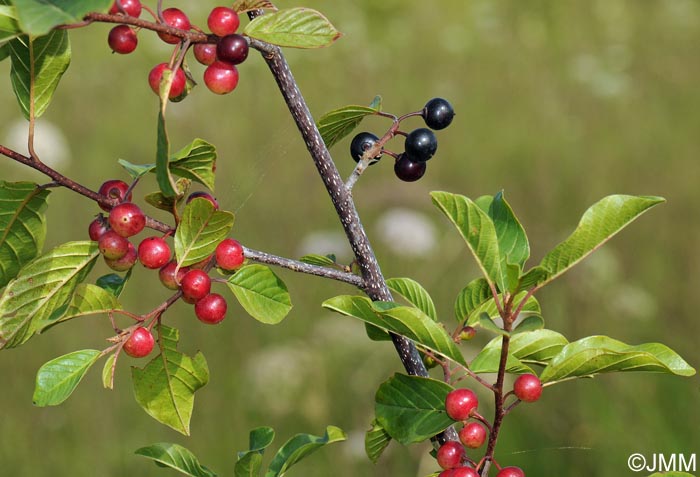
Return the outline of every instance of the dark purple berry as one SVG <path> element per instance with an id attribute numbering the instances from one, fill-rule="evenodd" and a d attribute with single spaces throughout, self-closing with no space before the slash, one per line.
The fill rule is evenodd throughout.
<path id="1" fill-rule="evenodd" d="M 369 132 L 361 132 L 354 137 L 350 146 L 350 152 L 353 159 L 356 163 L 360 161 L 365 151 L 374 146 L 379 139 L 377 136 Z M 381 153 L 373 158 L 375 159 L 369 163 L 374 165 L 381 157 Z"/>
<path id="2" fill-rule="evenodd" d="M 427 161 L 434 155 L 437 149 L 437 139 L 435 135 L 430 129 L 424 128 L 418 128 L 407 135 L 405 142 L 405 151 L 406 155 L 410 156 L 413 161 Z"/>
<path id="3" fill-rule="evenodd" d="M 419 180 L 425 173 L 427 165 L 424 161 L 414 161 L 405 154 L 401 154 L 395 163 L 394 168 L 395 175 L 401 180 L 407 182 L 413 182 Z"/>
<path id="4" fill-rule="evenodd" d="M 451 104 L 446 100 L 442 98 L 434 98 L 427 102 L 423 110 L 422 115 L 428 127 L 434 130 L 440 130 L 449 126 L 454 118 L 455 113 Z"/>
<path id="5" fill-rule="evenodd" d="M 217 47 L 217 56 L 218 60 L 235 65 L 239 64 L 246 60 L 248 55 L 249 47 L 245 37 L 238 34 L 233 34 L 222 37 L 220 40 Z"/>

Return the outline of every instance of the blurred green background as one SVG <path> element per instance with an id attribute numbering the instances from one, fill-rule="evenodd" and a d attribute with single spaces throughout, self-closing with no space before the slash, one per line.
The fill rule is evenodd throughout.
<path id="1" fill-rule="evenodd" d="M 439 188 L 475 197 L 503 189 L 530 234 L 533 263 L 571 231 L 587 206 L 609 193 L 656 194 L 668 199 L 577 268 L 539 294 L 547 325 L 573 339 L 602 333 L 633 344 L 656 341 L 670 345 L 696 367 L 700 365 L 698 308 L 700 283 L 700 189 L 698 183 L 700 140 L 700 3 L 696 0 L 446 0 L 434 2 L 400 0 L 337 2 L 310 0 L 303 4 L 323 11 L 346 36 L 329 49 L 286 53 L 314 115 L 347 104 L 367 104 L 377 93 L 383 96 L 385 110 L 400 114 L 421 108 L 427 99 L 440 95 L 452 101 L 458 113 L 452 127 L 439 133 L 439 150 L 422 181 L 409 185 L 394 178 L 388 157 L 362 177 L 354 192 L 358 207 L 386 276 L 411 276 L 431 291 L 443 320 L 451 325 L 454 296 L 478 272 L 456 232 L 430 204 L 428 192 Z M 65 404 L 54 408 L 34 408 L 31 403 L 35 372 L 44 361 L 77 349 L 100 347 L 111 330 L 105 317 L 72 322 L 0 355 L 0 476 L 152 476 L 173 474 L 131 454 L 136 448 L 161 440 L 185 444 L 220 475 L 231 475 L 236 451 L 246 449 L 248 429 L 270 424 L 279 432 L 275 447 L 296 432 L 322 433 L 327 423 L 347 430 L 349 441 L 329 447 L 291 471 L 291 476 L 422 476 L 437 469 L 427 444 L 406 448 L 393 444 L 375 466 L 364 457 L 363 436 L 372 418 L 374 390 L 401 366 L 390 345 L 369 342 L 360 323 L 324 312 L 319 305 L 325 298 L 354 291 L 343 285 L 281 271 L 296 304 L 289 318 L 276 328 L 254 322 L 235 304 L 220 327 L 201 326 L 187 305 L 176 305 L 166 321 L 182 330 L 181 350 L 204 350 L 211 370 L 211 383 L 197 394 L 190 439 L 152 421 L 133 400 L 128 366 L 142 363 L 120 361 L 114 392 L 102 390 L 98 365 Z M 186 101 L 169 106 L 170 139 L 175 150 L 198 136 L 214 143 L 219 151 L 217 195 L 222 207 L 236 212 L 235 237 L 251 247 L 294 258 L 306 252 L 347 254 L 338 221 L 266 66 L 257 54 L 250 54 L 235 94 L 219 98 L 200 86 Z M 506 422 L 496 456 L 502 464 L 523 466 L 531 476 L 631 475 L 626 463 L 630 453 L 700 453 L 700 380 L 632 373 L 549 387 L 538 405 L 520 406 Z M 38 125 L 38 153 L 64 173 L 96 189 L 105 178 L 126 177 L 115 161 L 153 162 L 157 103 L 145 80 L 152 65 L 168 60 L 170 48 L 143 31 L 137 51 L 129 56 L 111 55 L 106 42 L 107 24 L 71 32 L 73 61 L 50 108 Z M 48 247 L 69 240 L 83 240 L 96 207 L 75 194 L 56 190 L 50 198 Z M 8 80 L 9 60 L 0 65 L 0 142 L 22 145 L 25 129 Z M 145 313 L 167 296 L 153 274 L 139 269 L 126 294 L 129 309 Z M 212 1 L 165 3 L 185 9 L 195 24 L 204 25 Z M 5 159 L 1 179 L 45 181 L 40 176 Z M 346 139 L 332 150 L 343 176 L 353 170 Z M 380 134 L 389 124 L 372 117 L 362 128 Z M 472 355 L 487 338 L 480 336 L 464 350 Z M 144 194 L 156 188 L 152 177 L 138 190 Z M 191 60 L 194 76 L 201 79 L 202 67 Z"/>

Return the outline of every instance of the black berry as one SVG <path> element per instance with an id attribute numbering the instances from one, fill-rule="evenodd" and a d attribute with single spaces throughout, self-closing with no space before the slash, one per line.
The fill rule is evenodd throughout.
<path id="1" fill-rule="evenodd" d="M 365 151 L 374 146 L 379 139 L 376 135 L 368 132 L 361 132 L 354 137 L 351 143 L 350 150 L 351 155 L 355 162 L 359 162 Z M 374 164 L 381 158 L 381 154 L 378 154 L 370 164 Z"/>
<path id="2" fill-rule="evenodd" d="M 239 64 L 246 60 L 249 51 L 249 47 L 245 37 L 238 34 L 231 34 L 221 38 L 217 46 L 217 58 L 221 61 L 235 65 Z"/>
<path id="3" fill-rule="evenodd" d="M 437 139 L 434 133 L 430 130 L 426 128 L 418 128 L 407 135 L 405 142 L 405 151 L 406 155 L 410 156 L 413 161 L 427 161 L 434 155 L 437 149 Z"/>
<path id="4" fill-rule="evenodd" d="M 442 98 L 434 98 L 427 102 L 423 110 L 422 115 L 427 126 L 434 130 L 440 130 L 450 126 L 455 114 L 452 105 L 446 100 Z"/>
<path id="5" fill-rule="evenodd" d="M 395 164 L 394 169 L 395 175 L 401 180 L 407 182 L 414 182 L 421 178 L 425 173 L 427 166 L 424 161 L 414 161 L 405 154 L 401 154 Z"/>

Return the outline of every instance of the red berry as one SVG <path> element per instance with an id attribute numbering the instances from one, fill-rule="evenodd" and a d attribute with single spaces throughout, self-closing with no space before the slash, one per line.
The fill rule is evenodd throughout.
<path id="1" fill-rule="evenodd" d="M 121 0 L 121 6 L 125 12 L 121 12 L 118 7 L 116 0 L 108 12 L 111 14 L 125 13 L 128 15 L 134 17 L 139 17 L 142 10 L 142 6 L 140 0 Z"/>
<path id="2" fill-rule="evenodd" d="M 137 205 L 130 202 L 125 202 L 114 207 L 111 211 L 109 217 L 109 223 L 113 231 L 124 237 L 130 237 L 139 233 L 144 229 L 146 221 L 145 216 L 141 210 Z"/>
<path id="3" fill-rule="evenodd" d="M 459 440 L 468 448 L 475 449 L 481 447 L 485 442 L 487 434 L 486 428 L 481 424 L 476 422 L 472 422 L 467 424 L 459 431 Z"/>
<path id="4" fill-rule="evenodd" d="M 473 339 L 476 335 L 477 331 L 474 327 L 470 326 L 465 326 L 461 331 L 459 335 L 459 339 L 463 341 L 469 340 Z"/>
<path id="5" fill-rule="evenodd" d="M 539 378 L 533 374 L 523 374 L 517 378 L 514 384 L 514 393 L 519 400 L 526 402 L 534 402 L 538 400 L 542 393 L 542 384 Z"/>
<path id="6" fill-rule="evenodd" d="M 204 323 L 209 324 L 216 324 L 222 321 L 225 317 L 227 309 L 227 303 L 223 296 L 215 293 L 210 293 L 195 303 L 195 313 L 198 319 Z"/>
<path id="7" fill-rule="evenodd" d="M 118 199 L 120 202 L 125 201 L 131 201 L 132 197 L 132 193 L 129 193 L 129 197 L 125 197 L 126 192 L 130 186 L 121 180 L 108 180 L 101 185 L 98 191 L 98 193 L 111 199 Z M 105 211 L 109 211 L 111 209 L 100 204 L 100 208 Z"/>
<path id="8" fill-rule="evenodd" d="M 525 477 L 524 471 L 518 467 L 503 467 L 498 473 L 496 477 Z"/>
<path id="9" fill-rule="evenodd" d="M 109 230 L 107 222 L 102 214 L 100 214 L 90 223 L 88 231 L 90 239 L 94 241 L 98 241 L 101 236 Z"/>
<path id="10" fill-rule="evenodd" d="M 244 259 L 243 247 L 238 241 L 231 239 L 225 239 L 217 245 L 215 253 L 218 266 L 228 271 L 234 270 L 240 267 L 243 263 L 245 258 Z"/>
<path id="11" fill-rule="evenodd" d="M 123 272 L 128 270 L 132 268 L 135 263 L 137 259 L 137 252 L 135 247 L 131 243 L 127 241 L 128 245 L 128 249 L 126 254 L 121 258 L 115 260 L 111 260 L 105 257 L 105 263 L 112 269 L 119 272 Z"/>
<path id="12" fill-rule="evenodd" d="M 162 11 L 162 16 L 165 23 L 170 26 L 182 30 L 190 30 L 191 26 L 190 22 L 186 14 L 181 10 L 177 8 L 169 8 Z M 181 40 L 179 37 L 158 31 L 158 36 L 165 42 L 171 44 L 178 44 Z"/>
<path id="13" fill-rule="evenodd" d="M 164 71 L 169 68 L 168 63 L 162 63 L 155 66 L 150 72 L 148 78 L 149 85 L 156 95 L 159 95 L 161 80 L 162 80 Z M 169 94 L 170 99 L 176 98 L 184 92 L 186 85 L 186 77 L 182 69 L 178 68 L 172 81 L 171 88 Z"/>
<path id="14" fill-rule="evenodd" d="M 236 65 L 244 62 L 247 58 L 249 50 L 248 42 L 244 36 L 237 34 L 229 34 L 220 39 L 217 46 L 217 57 L 220 61 Z"/>
<path id="15" fill-rule="evenodd" d="M 206 68 L 203 76 L 205 84 L 209 90 L 217 94 L 225 94 L 229 93 L 235 89 L 239 80 L 239 74 L 237 69 L 234 65 L 220 61 L 217 61 Z"/>
<path id="16" fill-rule="evenodd" d="M 207 24 L 212 33 L 218 36 L 223 37 L 223 36 L 235 33 L 239 26 L 240 20 L 237 12 L 230 8 L 220 6 L 213 9 L 209 15 L 207 20 Z"/>
<path id="17" fill-rule="evenodd" d="M 110 47 L 115 53 L 122 54 L 127 54 L 132 52 L 136 49 L 138 42 L 138 38 L 135 31 L 126 25 L 119 25 L 110 30 L 108 37 L 108 43 Z"/>
<path id="18" fill-rule="evenodd" d="M 189 204 L 193 200 L 197 198 L 202 198 L 207 200 L 213 205 L 215 209 L 219 209 L 219 205 L 216 199 L 208 193 L 204 192 L 197 191 L 190 194 L 186 200 L 186 204 Z"/>
<path id="19" fill-rule="evenodd" d="M 471 414 L 478 407 L 478 399 L 475 393 L 468 389 L 461 388 L 451 391 L 446 398 L 445 405 L 448 416 L 457 421 L 463 421 L 469 418 Z"/>
<path id="20" fill-rule="evenodd" d="M 177 261 L 170 261 L 159 270 L 159 279 L 165 287 L 174 290 L 180 289 L 180 283 L 185 274 L 189 271 L 189 267 L 182 267 L 177 269 Z M 176 273 L 176 268 L 177 270 L 177 276 Z"/>
<path id="21" fill-rule="evenodd" d="M 216 61 L 216 53 L 217 45 L 209 43 L 197 43 L 193 48 L 195 57 L 198 62 L 204 65 L 210 65 Z"/>
<path id="22" fill-rule="evenodd" d="M 154 345 L 154 339 L 150 331 L 143 327 L 139 327 L 134 330 L 123 346 L 123 350 L 131 357 L 140 358 L 149 355 L 153 349 Z"/>
<path id="23" fill-rule="evenodd" d="M 138 251 L 138 256 L 140 261 L 146 268 L 153 269 L 160 268 L 170 261 L 171 252 L 170 248 L 165 240 L 160 237 L 148 237 L 139 244 Z"/>
<path id="24" fill-rule="evenodd" d="M 466 466 L 464 467 L 460 467 L 452 469 L 452 473 L 449 477 L 480 477 L 479 473 L 474 469 Z"/>
<path id="25" fill-rule="evenodd" d="M 109 230 L 100 237 L 98 241 L 98 247 L 101 253 L 106 259 L 113 260 L 118 260 L 124 257 L 129 252 L 129 241 L 112 230 Z"/>
<path id="26" fill-rule="evenodd" d="M 194 303 L 208 295 L 211 288 L 211 280 L 207 273 L 202 270 L 194 269 L 196 270 L 191 270 L 185 274 L 181 281 L 181 288 L 184 300 L 190 303 Z"/>
<path id="27" fill-rule="evenodd" d="M 458 442 L 452 441 L 448 441 L 438 449 L 436 458 L 439 466 L 444 469 L 453 469 L 460 465 L 465 455 L 464 447 Z"/>

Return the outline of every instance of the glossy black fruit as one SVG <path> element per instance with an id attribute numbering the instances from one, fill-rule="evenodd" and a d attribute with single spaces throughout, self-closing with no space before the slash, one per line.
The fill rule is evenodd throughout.
<path id="1" fill-rule="evenodd" d="M 427 166 L 424 161 L 414 161 L 405 154 L 401 154 L 395 164 L 394 167 L 395 174 L 400 180 L 408 182 L 414 182 L 421 178 L 425 173 Z"/>
<path id="2" fill-rule="evenodd" d="M 427 126 L 434 130 L 440 130 L 450 126 L 455 114 L 452 105 L 446 100 L 442 98 L 434 98 L 427 102 L 423 110 L 422 115 Z"/>
<path id="3" fill-rule="evenodd" d="M 368 132 L 361 132 L 354 137 L 351 143 L 350 152 L 352 157 L 355 162 L 359 162 L 364 152 L 373 146 L 380 139 L 375 135 Z M 381 154 L 378 154 L 370 164 L 374 164 L 381 158 Z"/>
<path id="4" fill-rule="evenodd" d="M 414 161 L 427 161 L 434 155 L 437 150 L 437 139 L 435 135 L 430 129 L 424 128 L 418 128 L 407 135 L 405 142 L 405 153 Z"/>

